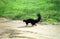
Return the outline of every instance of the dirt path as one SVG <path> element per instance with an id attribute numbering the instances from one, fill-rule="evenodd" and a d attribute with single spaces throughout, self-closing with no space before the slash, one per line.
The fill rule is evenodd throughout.
<path id="1" fill-rule="evenodd" d="M 45 25 L 37 24 L 37 26 L 29 27 L 25 27 L 25 23 L 24 23 L 21 21 L 8 21 L 10 22 L 6 22 L 0 23 L 0 39 L 6 39 L 4 38 L 9 39 L 59 39 L 59 33 L 60 35 L 59 31 L 60 29 L 57 27 L 55 27 L 60 25 Z M 29 26 L 30 26 L 30 25 L 29 24 Z"/>

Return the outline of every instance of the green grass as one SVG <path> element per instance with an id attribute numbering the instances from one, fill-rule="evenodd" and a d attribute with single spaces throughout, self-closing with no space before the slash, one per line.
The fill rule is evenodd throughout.
<path id="1" fill-rule="evenodd" d="M 36 15 L 38 13 L 40 13 L 42 17 L 42 21 L 55 22 L 59 22 L 60 20 L 60 0 L 0 0 L 0 16 L 1 16 L 13 19 L 26 19 L 31 18 L 36 19 L 37 18 Z"/>

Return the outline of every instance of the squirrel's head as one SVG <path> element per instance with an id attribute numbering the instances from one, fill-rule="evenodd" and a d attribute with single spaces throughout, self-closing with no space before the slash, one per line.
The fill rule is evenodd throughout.
<path id="1" fill-rule="evenodd" d="M 23 20 L 24 23 L 26 20 Z"/>

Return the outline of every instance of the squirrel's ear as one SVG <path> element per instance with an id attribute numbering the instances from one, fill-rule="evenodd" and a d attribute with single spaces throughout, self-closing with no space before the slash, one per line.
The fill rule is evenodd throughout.
<path id="1" fill-rule="evenodd" d="M 23 21 L 25 21 L 24 19 Z"/>

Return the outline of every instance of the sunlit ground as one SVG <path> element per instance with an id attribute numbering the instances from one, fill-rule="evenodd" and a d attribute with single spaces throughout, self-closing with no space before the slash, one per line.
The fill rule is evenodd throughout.
<path id="1" fill-rule="evenodd" d="M 25 23 L 22 21 L 8 21 L 6 22 L 0 22 L 0 39 L 59 39 L 60 35 L 59 36 L 60 32 L 60 25 L 56 25 L 46 24 L 48 25 L 42 24 L 38 24 L 35 26 L 31 26 L 30 23 L 28 27 L 25 27 Z"/>

